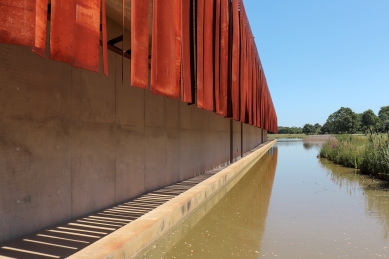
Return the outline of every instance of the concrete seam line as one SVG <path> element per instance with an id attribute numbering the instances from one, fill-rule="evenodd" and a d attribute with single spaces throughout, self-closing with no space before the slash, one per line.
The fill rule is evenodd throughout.
<path id="1" fill-rule="evenodd" d="M 153 243 L 168 232 L 172 228 L 188 216 L 230 182 L 237 178 L 235 185 L 240 178 L 244 176 L 247 172 L 277 141 L 273 140 L 266 143 L 261 147 L 202 182 L 151 211 L 139 218 L 74 254 L 67 258 L 74 259 L 86 258 L 90 259 L 133 258 L 137 256 Z"/>

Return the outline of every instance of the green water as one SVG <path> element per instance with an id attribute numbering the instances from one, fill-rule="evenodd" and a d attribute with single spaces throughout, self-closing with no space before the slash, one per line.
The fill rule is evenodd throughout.
<path id="1" fill-rule="evenodd" d="M 210 201 L 149 249 L 141 258 L 311 258 L 389 258 L 389 193 L 386 185 L 360 175 L 354 170 L 336 165 L 326 160 L 317 158 L 319 143 L 308 143 L 300 141 L 281 141 L 255 165 L 240 182 L 218 201 Z"/>

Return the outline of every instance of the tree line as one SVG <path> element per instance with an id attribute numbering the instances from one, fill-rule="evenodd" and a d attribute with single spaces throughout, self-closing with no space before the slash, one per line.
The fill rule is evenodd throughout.
<path id="1" fill-rule="evenodd" d="M 313 125 L 308 123 L 302 127 L 287 127 L 279 126 L 278 130 L 278 134 L 306 134 L 310 135 L 315 134 L 342 134 L 347 133 L 351 134 L 360 133 L 365 133 L 366 131 L 383 132 L 389 132 L 389 106 L 384 106 L 380 108 L 377 116 L 371 109 L 365 111 L 362 113 L 356 113 L 352 111 L 352 109 L 343 107 L 331 114 L 329 116 L 326 122 L 322 125 L 317 123 Z"/>

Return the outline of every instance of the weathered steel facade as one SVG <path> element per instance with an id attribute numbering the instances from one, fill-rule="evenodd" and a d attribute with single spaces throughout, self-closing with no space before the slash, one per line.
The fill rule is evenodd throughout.
<path id="1" fill-rule="evenodd" d="M 277 117 L 245 9 L 243 0 L 153 0 L 152 5 L 152 14 L 149 13 L 150 1 L 132 0 L 131 5 L 131 28 L 130 32 L 131 42 L 131 49 L 126 52 L 131 54 L 131 85 L 147 89 L 150 75 L 150 89 L 153 93 L 177 99 L 181 97 L 182 101 L 191 103 L 195 100 L 198 107 L 273 132 L 277 132 Z M 68 63 L 72 66 L 93 71 L 99 71 L 99 59 L 100 43 L 107 44 L 106 18 L 105 13 L 105 0 L 100 4 L 99 0 L 88 1 L 74 0 L 54 0 L 47 9 L 47 1 L 39 0 L 1 2 L 0 19 L 2 26 L 0 33 L 0 42 L 31 46 L 36 53 L 43 56 L 46 39 L 46 25 L 44 18 L 49 17 L 51 26 L 50 33 L 50 59 Z M 106 46 L 103 55 L 105 71 L 107 73 Z M 152 31 L 149 32 L 149 15 L 152 16 Z M 123 10 L 123 32 L 125 25 L 125 14 Z M 151 69 L 149 72 L 149 57 L 151 53 Z M 122 3 L 124 9 L 125 0 Z"/>

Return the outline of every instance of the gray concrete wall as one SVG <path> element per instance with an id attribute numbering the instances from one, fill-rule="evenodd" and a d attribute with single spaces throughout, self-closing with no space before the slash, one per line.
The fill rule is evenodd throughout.
<path id="1" fill-rule="evenodd" d="M 130 60 L 124 60 L 124 74 L 122 82 L 122 57 L 109 52 L 109 78 L 102 73 L 95 73 L 71 67 L 67 64 L 43 59 L 31 52 L 31 48 L 11 45 L 0 44 L 0 242 L 76 217 L 101 209 L 110 205 L 130 199 L 152 190 L 198 175 L 230 161 L 230 120 L 179 101 L 151 94 L 149 90 L 129 86 Z M 243 151 L 247 152 L 262 142 L 262 130 L 248 125 L 243 125 Z M 241 153 L 241 123 L 233 121 L 233 157 L 239 157 Z"/>

